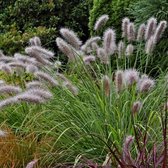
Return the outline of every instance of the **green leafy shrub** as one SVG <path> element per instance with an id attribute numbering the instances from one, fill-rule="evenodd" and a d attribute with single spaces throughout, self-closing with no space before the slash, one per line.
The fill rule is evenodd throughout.
<path id="1" fill-rule="evenodd" d="M 4 50 L 5 53 L 12 54 L 20 50 L 20 52 L 27 43 L 27 39 L 35 35 L 40 36 L 45 46 L 56 50 L 55 45 L 55 39 L 58 34 L 58 29 L 63 26 L 66 27 L 72 27 L 76 31 L 78 31 L 79 35 L 85 39 L 89 34 L 87 26 L 88 24 L 89 7 L 91 3 L 89 0 L 84 1 L 82 0 L 75 0 L 71 2 L 67 0 L 60 1 L 54 0 L 36 1 L 28 0 L 7 1 L 0 0 L 0 36 L 2 40 L 0 43 L 0 48 Z M 26 35 L 28 38 L 25 37 Z"/>
<path id="2" fill-rule="evenodd" d="M 17 27 L 12 27 L 10 31 L 7 32 L 0 35 L 1 40 L 0 42 L 0 46 L 1 50 L 2 50 L 8 53 L 8 54 L 12 54 L 20 51 L 24 51 L 24 46 L 28 45 L 28 40 L 33 37 L 36 36 L 42 37 L 42 40 L 48 39 L 44 45 L 46 46 L 50 46 L 51 45 L 51 41 L 53 41 L 53 36 L 54 38 L 56 29 L 54 28 L 48 28 L 48 29 L 45 27 L 37 27 L 28 29 L 24 32 L 19 31 L 15 28 Z M 7 50 L 8 48 L 8 52 Z"/>

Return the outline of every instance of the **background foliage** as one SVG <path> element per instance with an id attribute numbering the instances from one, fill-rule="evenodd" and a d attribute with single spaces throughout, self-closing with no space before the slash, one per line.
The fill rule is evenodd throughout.
<path id="1" fill-rule="evenodd" d="M 62 27 L 71 27 L 74 31 L 78 32 L 80 36 L 84 39 L 88 36 L 88 27 L 87 29 L 88 22 L 89 6 L 91 5 L 91 1 L 87 0 L 83 1 L 84 0 L 74 0 L 70 2 L 67 0 L 46 0 L 42 1 L 40 0 L 36 1 L 28 0 L 20 0 L 12 1 L 14 0 L 6 1 L 0 0 L 0 49 L 4 50 L 8 54 L 12 54 L 19 51 L 23 50 L 29 38 L 33 37 L 33 36 L 37 35 L 41 38 L 44 45 L 45 46 L 50 48 L 55 49 L 55 39 L 58 34 L 58 30 Z"/>

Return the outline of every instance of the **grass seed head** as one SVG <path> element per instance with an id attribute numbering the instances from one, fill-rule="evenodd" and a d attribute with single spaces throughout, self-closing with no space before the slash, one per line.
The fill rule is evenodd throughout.
<path id="1" fill-rule="evenodd" d="M 97 31 L 99 31 L 106 23 L 109 19 L 109 16 L 105 14 L 105 15 L 100 16 L 97 20 L 94 26 L 94 30 Z"/>
<path id="2" fill-rule="evenodd" d="M 105 77 L 104 75 L 102 80 L 103 82 L 103 86 L 105 94 L 107 97 L 110 95 L 110 79 L 106 74 Z"/>
<path id="3" fill-rule="evenodd" d="M 76 54 L 74 52 L 72 47 L 66 42 L 62 39 L 58 37 L 56 40 L 56 43 L 61 52 L 63 52 L 69 59 L 69 61 L 75 61 Z"/>
<path id="4" fill-rule="evenodd" d="M 42 80 L 46 81 L 52 85 L 50 86 L 56 87 L 54 86 L 58 86 L 58 83 L 53 77 L 46 73 L 41 71 L 37 71 L 35 74 L 35 75 L 38 79 L 42 79 Z"/>
<path id="5" fill-rule="evenodd" d="M 132 22 L 128 24 L 128 28 L 127 32 L 128 30 L 127 34 L 128 38 L 127 36 L 129 42 L 134 41 L 136 36 L 136 32 L 134 22 L 133 24 Z"/>
<path id="6" fill-rule="evenodd" d="M 22 92 L 22 89 L 20 87 L 8 85 L 3 85 L 1 86 L 0 87 L 0 93 L 3 94 L 1 93 L 8 94 L 17 94 Z"/>
<path id="7" fill-rule="evenodd" d="M 154 33 L 156 29 L 157 23 L 157 22 L 156 18 L 152 17 L 148 19 L 146 28 L 145 33 L 145 40 L 151 39 L 150 38 Z"/>
<path id="8" fill-rule="evenodd" d="M 151 36 L 150 39 L 147 40 L 145 46 L 145 50 L 146 54 L 150 54 L 149 55 L 153 53 L 156 43 L 155 42 L 154 36 Z"/>
<path id="9" fill-rule="evenodd" d="M 128 26 L 130 22 L 129 17 L 128 19 L 127 17 L 123 19 L 122 22 L 122 37 L 127 38 L 128 36 Z"/>
<path id="10" fill-rule="evenodd" d="M 79 50 L 81 45 L 82 45 L 82 43 L 78 37 L 76 33 L 71 30 L 67 28 L 64 28 L 60 29 L 60 31 L 61 35 L 65 38 L 68 43 L 72 45 L 75 49 Z"/>
<path id="11" fill-rule="evenodd" d="M 118 45 L 118 57 L 121 58 L 122 58 L 123 54 L 124 56 L 125 49 L 125 45 L 123 41 L 120 41 Z"/>
<path id="12" fill-rule="evenodd" d="M 103 41 L 103 48 L 104 48 L 107 55 L 111 55 L 115 53 L 114 52 L 116 51 L 116 42 L 115 44 L 116 39 L 116 35 L 114 30 L 112 29 L 108 29 L 104 32 Z"/>
<path id="13" fill-rule="evenodd" d="M 133 114 L 135 114 L 139 112 L 142 107 L 142 103 L 139 101 L 137 101 L 133 103 L 132 108 L 131 110 Z"/>
<path id="14" fill-rule="evenodd" d="M 29 39 L 29 42 L 31 46 L 41 46 L 41 41 L 39 37 L 35 36 L 35 37 Z"/>
<path id="15" fill-rule="evenodd" d="M 90 64 L 90 63 L 95 61 L 96 59 L 96 57 L 92 55 L 88 56 L 85 56 L 83 59 L 83 60 L 86 65 Z"/>
<path id="16" fill-rule="evenodd" d="M 117 70 L 115 74 L 115 81 L 116 91 L 118 92 L 122 91 L 123 87 L 123 71 L 121 70 Z"/>
<path id="17" fill-rule="evenodd" d="M 47 90 L 45 90 L 41 88 L 34 88 L 30 89 L 26 92 L 32 94 L 32 95 L 36 95 L 47 100 L 51 99 L 53 97 L 51 93 Z"/>
<path id="18" fill-rule="evenodd" d="M 4 71 L 6 74 L 13 74 L 13 71 L 11 67 L 9 66 L 11 65 L 5 64 L 0 64 L 0 70 Z"/>
<path id="19" fill-rule="evenodd" d="M 138 91 L 144 93 L 145 92 L 149 92 L 155 85 L 155 81 L 149 78 L 143 78 L 145 79 L 141 79 L 138 83 Z"/>
<path id="20" fill-rule="evenodd" d="M 144 40 L 145 31 L 146 29 L 146 25 L 145 24 L 141 24 L 139 27 L 137 37 L 137 41 L 141 41 Z"/>
<path id="21" fill-rule="evenodd" d="M 24 102 L 37 104 L 44 103 L 45 102 L 44 98 L 41 97 L 37 95 L 34 95 L 29 92 L 25 92 L 25 93 L 18 95 L 17 98 L 18 101 L 24 101 Z"/>
<path id="22" fill-rule="evenodd" d="M 126 48 L 125 54 L 126 56 L 130 56 L 133 55 L 134 50 L 134 46 L 132 44 L 128 44 Z"/>
<path id="23" fill-rule="evenodd" d="M 94 36 L 96 37 L 92 37 L 87 40 L 84 45 L 81 46 L 81 49 L 82 51 L 87 53 L 87 48 L 91 46 L 93 42 L 94 43 L 99 41 L 102 39 L 98 36 Z"/>
<path id="24" fill-rule="evenodd" d="M 37 81 L 32 81 L 28 83 L 26 83 L 26 87 L 27 89 L 38 88 L 43 88 L 44 86 L 41 82 Z"/>
<path id="25" fill-rule="evenodd" d="M 124 77 L 124 82 L 126 86 L 131 86 L 136 83 L 138 82 L 139 78 L 139 72 L 134 69 L 127 69 L 129 70 L 125 70 L 123 75 Z"/>
<path id="26" fill-rule="evenodd" d="M 34 73 L 39 70 L 38 69 L 36 66 L 35 66 L 30 64 L 26 66 L 26 72 L 29 73 Z"/>
<path id="27" fill-rule="evenodd" d="M 167 21 L 161 21 L 157 27 L 154 35 L 154 40 L 156 44 L 160 39 L 162 36 L 164 32 L 167 27 Z"/>

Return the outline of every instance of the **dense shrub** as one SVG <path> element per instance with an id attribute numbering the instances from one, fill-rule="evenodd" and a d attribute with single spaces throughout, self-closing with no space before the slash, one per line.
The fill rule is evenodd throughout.
<path id="1" fill-rule="evenodd" d="M 70 2 L 67 0 L 60 1 L 54 0 L 36 1 L 28 0 L 6 1 L 0 0 L 0 34 L 1 32 L 0 38 L 2 39 L 0 43 L 0 48 L 4 50 L 6 53 L 11 54 L 19 50 L 21 51 L 27 42 L 28 38 L 33 37 L 35 34 L 41 37 L 43 42 L 45 41 L 44 45 L 48 47 L 55 48 L 55 37 L 58 36 L 58 29 L 63 26 L 66 27 L 71 27 L 79 33 L 80 37 L 86 38 L 89 33 L 87 28 L 88 22 L 89 7 L 92 1 L 86 0 L 87 1 L 79 0 L 75 0 Z"/>
<path id="2" fill-rule="evenodd" d="M 108 14 L 110 18 L 106 27 L 112 26 L 116 28 L 119 33 L 121 30 L 120 26 L 122 18 L 129 15 L 128 14 L 127 8 L 131 3 L 137 1 L 135 0 L 126 0 L 122 1 L 114 0 L 94 0 L 93 5 L 93 7 L 90 12 L 89 25 L 90 31 L 92 36 L 94 33 L 93 29 L 97 18 L 102 15 L 104 14 Z M 102 31 L 102 33 L 104 29 L 105 30 L 104 28 Z"/>

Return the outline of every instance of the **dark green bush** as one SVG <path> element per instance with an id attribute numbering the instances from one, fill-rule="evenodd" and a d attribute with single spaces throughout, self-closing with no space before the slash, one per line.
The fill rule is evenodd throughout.
<path id="1" fill-rule="evenodd" d="M 94 26 L 94 25 L 98 17 L 104 14 L 108 14 L 110 19 L 109 20 L 106 27 L 103 29 L 101 33 L 108 27 L 111 26 L 115 28 L 117 32 L 117 34 L 121 32 L 121 22 L 124 17 L 129 16 L 127 9 L 131 3 L 137 1 L 135 0 L 125 0 L 121 1 L 115 0 L 94 0 L 93 5 L 93 7 L 90 12 L 89 25 L 90 31 L 92 36 L 93 34 L 94 36 L 94 30 L 93 32 Z"/>
<path id="2" fill-rule="evenodd" d="M 42 0 L 44 1 L 39 0 L 35 1 L 31 0 L 16 0 L 6 1 L 0 0 L 0 31 L 1 35 L 0 36 L 1 40 L 0 45 L 0 49 L 2 49 L 8 54 L 12 54 L 15 52 L 24 48 L 29 38 L 34 37 L 32 36 L 36 35 L 40 36 L 45 43 L 44 44 L 45 46 L 56 50 L 55 45 L 55 38 L 59 34 L 58 30 L 62 27 L 71 27 L 74 31 L 78 31 L 78 33 L 84 40 L 89 35 L 88 28 L 89 6 L 92 2 L 88 0 L 75 0 L 70 2 L 67 0 Z"/>

